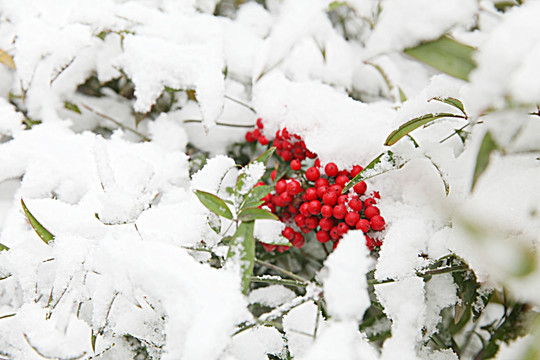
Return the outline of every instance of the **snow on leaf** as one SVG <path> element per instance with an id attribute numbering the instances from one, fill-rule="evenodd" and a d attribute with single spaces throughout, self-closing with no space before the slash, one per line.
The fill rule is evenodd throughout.
<path id="1" fill-rule="evenodd" d="M 21 204 L 24 212 L 32 227 L 41 239 L 47 244 L 54 240 L 54 235 L 52 234 L 44 227 L 39 222 L 32 214 L 28 209 L 25 204 L 22 198 L 21 199 Z"/>
<path id="2" fill-rule="evenodd" d="M 232 238 L 227 256 L 227 263 L 234 262 L 233 266 L 238 266 L 241 274 L 242 293 L 246 294 L 249 288 L 253 271 L 255 255 L 255 244 L 253 235 L 254 229 L 254 222 L 252 221 L 240 223 L 236 232 Z"/>
<path id="3" fill-rule="evenodd" d="M 218 215 L 222 216 L 232 221 L 233 217 L 232 213 L 227 205 L 222 199 L 215 195 L 210 193 L 199 190 L 195 191 L 195 193 L 203 205 L 207 207 L 211 211 Z"/>

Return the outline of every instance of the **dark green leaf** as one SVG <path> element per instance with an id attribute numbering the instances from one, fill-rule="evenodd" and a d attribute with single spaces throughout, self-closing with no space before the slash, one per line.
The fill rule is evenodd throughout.
<path id="1" fill-rule="evenodd" d="M 64 101 L 64 108 L 65 108 L 71 111 L 75 112 L 79 114 L 81 114 L 81 112 L 78 106 L 70 102 L 66 101 L 65 103 Z"/>
<path id="2" fill-rule="evenodd" d="M 440 97 L 436 97 L 431 99 L 445 103 L 454 107 L 461 111 L 465 116 L 467 115 L 464 109 L 464 107 L 463 103 L 459 100 L 455 98 L 451 97 L 444 97 L 446 98 Z"/>
<path id="3" fill-rule="evenodd" d="M 393 152 L 387 151 L 382 153 L 374 159 L 358 174 L 345 186 L 341 193 L 345 194 L 351 188 L 358 183 L 365 180 L 382 174 L 395 169 L 398 169 L 405 165 L 406 161 L 405 161 L 394 156 Z"/>
<path id="4" fill-rule="evenodd" d="M 22 198 L 21 197 L 21 202 L 23 209 L 24 212 L 30 223 L 32 227 L 41 239 L 47 244 L 54 240 L 54 235 L 53 235 L 44 227 L 38 222 L 28 209 L 25 204 Z"/>
<path id="5" fill-rule="evenodd" d="M 493 290 L 488 291 L 481 289 L 483 288 L 478 287 L 476 290 L 476 300 L 472 309 L 473 317 L 473 321 L 477 321 L 478 319 L 489 302 L 493 294 Z"/>
<path id="6" fill-rule="evenodd" d="M 218 215 L 222 216 L 228 219 L 232 220 L 233 216 L 228 206 L 222 199 L 215 195 L 210 193 L 199 190 L 196 190 L 195 193 L 203 205 L 207 207 L 211 211 Z"/>
<path id="7" fill-rule="evenodd" d="M 498 149 L 498 146 L 492 137 L 490 132 L 487 131 L 483 139 L 479 150 L 477 155 L 476 164 L 475 168 L 472 182 L 471 191 L 473 191 L 476 184 L 478 180 L 483 173 L 487 168 L 489 164 L 491 154 L 493 151 Z"/>
<path id="8" fill-rule="evenodd" d="M 264 219 L 279 220 L 279 218 L 274 214 L 266 210 L 258 208 L 246 208 L 241 211 L 238 217 L 240 221 L 249 222 L 249 221 L 253 221 L 257 219 Z"/>
<path id="9" fill-rule="evenodd" d="M 8 250 L 10 249 L 6 246 L 0 243 L 0 251 Z"/>
<path id="10" fill-rule="evenodd" d="M 476 66 L 472 58 L 475 48 L 461 43 L 447 36 L 444 36 L 434 41 L 427 42 L 413 48 L 405 49 L 404 52 L 416 59 L 438 70 L 460 79 L 467 81 L 470 73 Z"/>
<path id="11" fill-rule="evenodd" d="M 245 202 L 243 207 L 258 207 L 261 199 L 267 195 L 273 188 L 273 186 L 268 185 L 264 185 L 262 186 L 257 186 L 251 189 L 251 191 L 247 194 Z M 256 206 L 253 204 L 257 204 Z"/>
<path id="12" fill-rule="evenodd" d="M 227 257 L 227 261 L 237 261 L 242 273 L 242 289 L 244 294 L 247 293 L 253 272 L 255 253 L 255 242 L 253 234 L 254 228 L 254 221 L 247 222 L 241 222 L 231 241 Z"/>
<path id="13" fill-rule="evenodd" d="M 250 162 L 254 163 L 252 162 L 258 162 L 262 163 L 266 166 L 268 162 L 268 161 L 271 157 L 276 149 L 275 147 L 271 147 L 266 151 L 255 159 Z"/>
<path id="14" fill-rule="evenodd" d="M 411 120 L 402 125 L 397 129 L 392 132 L 387 138 L 384 145 L 390 146 L 395 144 L 402 138 L 418 128 L 434 121 L 441 118 L 464 118 L 464 116 L 450 113 L 429 113 Z"/>

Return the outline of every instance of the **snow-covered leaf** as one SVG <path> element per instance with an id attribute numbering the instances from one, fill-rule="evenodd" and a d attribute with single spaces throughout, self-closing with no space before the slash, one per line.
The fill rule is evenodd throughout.
<path id="1" fill-rule="evenodd" d="M 228 219 L 232 220 L 233 216 L 228 206 L 222 199 L 215 195 L 201 190 L 196 190 L 195 193 L 203 205 L 207 207 L 211 211 L 218 215 L 222 216 Z"/>
<path id="2" fill-rule="evenodd" d="M 241 222 L 231 241 L 227 257 L 227 263 L 234 262 L 234 266 L 238 266 L 241 272 L 242 286 L 242 290 L 244 294 L 247 293 L 250 284 L 253 271 L 255 256 L 255 242 L 253 234 L 254 230 L 254 221 L 250 221 L 246 222 Z"/>
<path id="3" fill-rule="evenodd" d="M 252 221 L 258 219 L 280 220 L 279 219 L 279 218 L 274 214 L 266 210 L 258 208 L 246 208 L 241 211 L 238 217 L 239 221 Z"/>
<path id="4" fill-rule="evenodd" d="M 54 240 L 54 235 L 52 234 L 44 227 L 36 219 L 28 209 L 25 204 L 22 198 L 21 199 L 21 204 L 24 212 L 32 227 L 41 239 L 47 244 Z"/>
<path id="5" fill-rule="evenodd" d="M 484 136 L 478 152 L 477 154 L 476 163 L 472 180 L 471 191 L 473 191 L 477 182 L 480 177 L 488 167 L 490 161 L 490 157 L 492 152 L 498 149 L 498 145 L 493 138 L 489 130 Z"/>

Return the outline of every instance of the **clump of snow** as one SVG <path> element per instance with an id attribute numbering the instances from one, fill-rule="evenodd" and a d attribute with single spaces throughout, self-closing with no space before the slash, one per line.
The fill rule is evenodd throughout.
<path id="1" fill-rule="evenodd" d="M 287 244 L 290 242 L 283 237 L 281 233 L 285 227 L 284 223 L 280 221 L 268 219 L 259 219 L 255 221 L 254 233 L 254 237 L 263 243 L 268 244 Z"/>
<path id="2" fill-rule="evenodd" d="M 259 288 L 252 291 L 249 295 L 249 302 L 253 304 L 260 304 L 266 306 L 272 307 L 276 307 L 294 299 L 296 297 L 295 293 L 282 285 L 270 285 L 270 286 Z"/>

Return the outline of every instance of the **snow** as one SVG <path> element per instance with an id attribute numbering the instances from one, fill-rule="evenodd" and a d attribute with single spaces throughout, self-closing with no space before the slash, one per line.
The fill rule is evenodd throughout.
<path id="1" fill-rule="evenodd" d="M 417 275 L 451 253 L 466 262 L 481 284 L 481 292 L 504 289 L 513 300 L 524 302 L 537 312 L 540 296 L 538 133 L 540 129 L 536 106 L 539 102 L 540 3 L 531 1 L 499 12 L 492 1 L 450 0 L 436 6 L 426 0 L 352 0 L 342 4 L 324 0 L 272 0 L 229 3 L 215 0 L 80 1 L 74 0 L 0 1 L 0 49 L 14 58 L 15 70 L 0 62 L 0 242 L 10 250 L 0 252 L 0 318 L 0 335 L 0 355 L 16 359 L 99 357 L 121 360 L 135 358 L 138 341 L 155 359 L 267 359 L 269 353 L 283 359 L 408 359 L 455 360 L 459 356 L 450 349 L 438 349 L 430 339 L 441 322 L 441 311 L 462 302 L 454 276 L 448 273 L 425 278 Z M 228 150 L 240 141 L 260 116 L 264 120 L 263 132 L 270 140 L 280 128 L 301 135 L 309 149 L 318 155 L 322 165 L 332 161 L 342 169 L 366 164 L 389 149 L 403 168 L 384 162 L 374 170 L 387 172 L 368 180 L 368 192 L 380 191 L 378 205 L 387 223 L 379 253 L 368 253 L 361 231 L 350 231 L 327 258 L 314 239 L 307 237 L 308 247 L 262 258 L 287 270 L 279 276 L 257 273 L 260 278 L 288 285 L 254 285 L 243 295 L 236 274 L 223 264 L 229 249 L 224 237 L 234 234 L 233 222 L 210 214 L 193 192 L 207 191 L 231 202 L 230 210 L 238 210 L 239 201 L 265 174 L 265 165 L 256 162 L 241 168 Z M 477 48 L 469 83 L 450 77 L 407 56 L 401 51 L 446 34 Z M 407 121 L 424 114 L 448 112 L 462 116 L 459 110 L 432 98 L 459 98 L 468 117 L 439 119 L 410 133 L 419 148 L 407 136 L 392 147 L 382 145 L 389 134 Z M 253 237 L 266 244 L 283 244 L 283 221 L 255 220 Z M 488 130 L 498 145 L 471 191 L 479 149 Z M 495 359 L 516 359 L 539 338 L 534 333 L 503 346 Z M 21 198 L 38 221 L 56 237 L 46 245 L 33 230 L 21 208 Z M 485 337 L 484 326 L 501 318 L 502 306 L 489 304 L 475 330 Z M 358 328 L 369 311 L 377 311 L 377 300 L 385 313 L 366 332 Z M 474 358 L 483 344 L 475 337 L 460 358 Z M 390 327 L 392 336 L 374 343 L 366 338 Z M 251 160 L 265 149 L 259 145 L 241 148 Z M 77 89 L 91 77 L 85 88 L 99 87 L 101 97 Z M 310 278 L 292 286 L 287 271 Z M 193 154 L 205 159 L 204 166 L 190 176 L 195 163 Z M 473 325 L 469 324 L 455 339 L 460 342 Z M 235 189 L 238 175 L 243 175 L 243 187 Z M 453 133 L 462 127 L 466 142 Z M 67 102 L 78 107 L 81 113 L 65 108 Z M 91 345 L 91 334 L 96 335 L 95 355 Z M 269 307 L 261 315 L 252 308 Z M 370 278 L 384 283 L 367 286 Z M 217 234 L 208 224 L 220 225 Z M 306 260 L 301 268 L 294 259 Z"/>

